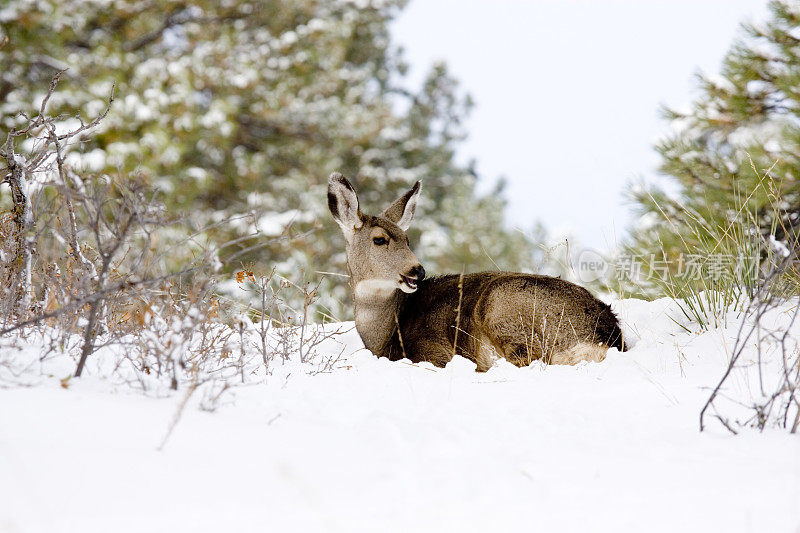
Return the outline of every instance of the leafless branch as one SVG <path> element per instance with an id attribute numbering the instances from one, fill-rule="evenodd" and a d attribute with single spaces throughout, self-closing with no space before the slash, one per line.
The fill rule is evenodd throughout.
<path id="1" fill-rule="evenodd" d="M 149 279 L 135 280 L 128 280 L 114 284 L 98 290 L 90 295 L 73 300 L 53 311 L 43 313 L 0 330 L 0 336 L 16 331 L 20 329 L 38 324 L 46 320 L 55 318 L 65 313 L 70 312 L 96 301 L 103 299 L 116 292 L 128 290 L 144 286 L 155 285 L 174 278 L 183 276 L 197 270 L 200 267 L 192 267 L 177 272 Z"/>
<path id="2" fill-rule="evenodd" d="M 758 345 L 765 341 L 775 342 L 781 349 L 783 370 L 781 383 L 762 401 L 755 403 L 749 407 L 754 412 L 749 422 L 762 430 L 771 419 L 776 408 L 780 410 L 780 425 L 785 428 L 788 423 L 790 409 L 800 410 L 797 398 L 800 381 L 797 368 L 800 362 L 797 350 L 791 353 L 787 343 L 789 331 L 800 314 L 800 303 L 796 303 L 788 325 L 782 333 L 778 334 L 762 325 L 762 320 L 767 313 L 775 309 L 785 301 L 780 295 L 777 287 L 785 273 L 793 266 L 797 251 L 794 249 L 774 265 L 764 277 L 756 289 L 754 294 L 744 311 L 737 332 L 730 359 L 725 371 L 712 391 L 700 412 L 699 420 L 700 432 L 706 429 L 705 417 L 710 409 L 714 411 L 714 417 L 727 429 L 735 434 L 731 421 L 720 415 L 715 406 L 715 401 L 723 396 L 722 391 L 734 369 L 739 367 L 741 357 L 753 338 Z M 760 373 L 763 363 L 760 350 L 757 363 Z M 792 431 L 796 430 L 796 424 L 792 424 Z"/>

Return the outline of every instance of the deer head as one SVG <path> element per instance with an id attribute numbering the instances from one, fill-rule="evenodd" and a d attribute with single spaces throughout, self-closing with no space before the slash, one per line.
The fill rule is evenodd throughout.
<path id="1" fill-rule="evenodd" d="M 421 186 L 420 181 L 389 206 L 384 212 L 377 216 L 366 215 L 361 212 L 356 192 L 347 179 L 339 173 L 334 173 L 329 177 L 328 192 L 328 204 L 332 215 L 343 231 L 346 242 L 346 254 L 356 299 L 368 297 L 389 297 L 398 289 L 410 294 L 417 290 L 418 284 L 425 276 L 425 271 L 410 248 L 406 232 L 413 218 Z"/>

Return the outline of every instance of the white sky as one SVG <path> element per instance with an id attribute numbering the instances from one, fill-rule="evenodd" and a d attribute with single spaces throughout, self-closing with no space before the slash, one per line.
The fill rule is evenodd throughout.
<path id="1" fill-rule="evenodd" d="M 458 154 L 463 161 L 476 158 L 478 171 L 488 186 L 501 176 L 507 177 L 508 222 L 526 230 L 539 218 L 553 234 L 571 234 L 573 245 L 607 250 L 622 240 L 634 217 L 623 195 L 629 183 L 655 177 L 658 157 L 652 146 L 669 128 L 658 116 L 659 103 L 681 108 L 690 103 L 695 90 L 694 75 L 698 70 L 716 74 L 741 21 L 766 17 L 766 0 L 528 0 L 413 0 L 394 25 L 394 38 L 406 48 L 405 58 L 411 64 L 410 83 L 418 84 L 434 60 L 443 59 L 477 103 L 467 127 L 471 135 Z"/>

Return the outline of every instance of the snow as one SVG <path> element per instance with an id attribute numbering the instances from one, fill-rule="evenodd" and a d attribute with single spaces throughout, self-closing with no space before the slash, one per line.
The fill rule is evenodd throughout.
<path id="1" fill-rule="evenodd" d="M 782 145 L 781 140 L 785 135 L 785 130 L 792 127 L 792 121 L 783 117 L 776 117 L 772 120 L 739 127 L 728 135 L 728 141 L 737 146 L 744 148 L 754 145 L 759 144 L 763 145 L 766 150 L 777 152 L 787 148 Z"/>
<path id="2" fill-rule="evenodd" d="M 106 152 L 103 150 L 98 148 L 80 155 L 79 160 L 89 172 L 100 172 L 105 168 L 106 156 Z"/>
<path id="3" fill-rule="evenodd" d="M 145 394 L 113 378 L 108 371 L 112 351 L 89 360 L 85 377 L 61 383 L 75 365 L 69 355 L 57 355 L 39 363 L 41 344 L 32 333 L 21 351 L 0 346 L 0 360 L 31 363 L 14 380 L 0 369 L 0 532 L 433 531 L 750 531 L 795 532 L 800 525 L 800 442 L 798 436 L 774 429 L 733 436 L 713 422 L 707 432 L 698 432 L 698 412 L 724 370 L 737 325 L 704 332 L 683 318 L 672 299 L 654 301 L 622 300 L 613 303 L 632 348 L 626 352 L 610 351 L 606 361 L 568 367 L 535 365 L 520 369 L 501 361 L 484 374 L 475 373 L 473 364 L 458 356 L 445 368 L 379 359 L 364 350 L 351 322 L 326 326 L 342 332 L 319 346 L 320 355 L 343 355 L 332 372 L 311 374 L 315 363 L 274 362 L 272 373 L 235 388 L 221 407 L 211 413 L 199 409 L 197 399 L 191 399 L 163 449 L 158 449 L 186 393 L 155 389 Z M 752 394 L 754 370 L 746 365 L 726 393 L 735 398 Z M 791 305 L 775 311 L 769 322 L 784 328 Z M 790 340 L 800 338 L 796 325 Z"/>
<path id="4" fill-rule="evenodd" d="M 15 20 L 18 15 L 18 12 L 15 6 L 11 6 L 0 9 L 0 22 L 7 22 Z"/>
<path id="5" fill-rule="evenodd" d="M 769 234 L 769 241 L 770 245 L 774 251 L 778 253 L 782 257 L 788 257 L 791 253 L 789 249 L 787 248 L 785 244 L 775 239 L 775 235 Z"/>

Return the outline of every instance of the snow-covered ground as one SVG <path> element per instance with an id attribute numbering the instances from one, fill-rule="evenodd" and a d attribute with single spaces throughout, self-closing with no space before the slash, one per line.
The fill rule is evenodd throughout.
<path id="1" fill-rule="evenodd" d="M 419 531 L 651 531 L 800 532 L 800 437 L 781 430 L 745 430 L 735 437 L 714 421 L 707 432 L 698 432 L 698 412 L 724 370 L 736 327 L 689 333 L 668 317 L 679 317 L 673 302 L 624 300 L 614 303 L 634 348 L 622 354 L 612 349 L 604 362 L 565 367 L 535 365 L 521 369 L 500 362 L 487 373 L 477 374 L 468 360 L 457 358 L 445 369 L 375 358 L 363 349 L 351 323 L 338 325 L 345 332 L 319 347 L 330 354 L 345 350 L 334 371 L 310 376 L 299 364 L 277 364 L 271 376 L 234 389 L 215 412 L 202 411 L 193 397 L 162 450 L 158 450 L 186 393 L 145 394 L 102 374 L 103 365 L 90 362 L 88 376 L 61 384 L 74 365 L 67 355 L 48 362 L 34 385 L 0 387 L 0 532 L 82 532 Z M 744 367 L 726 389 L 735 398 L 753 394 L 755 374 Z M 36 343 L 13 357 L 35 357 Z"/>

